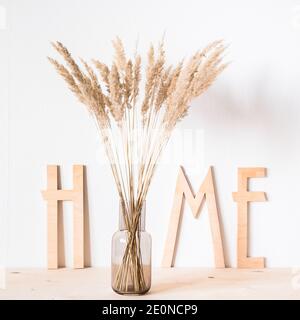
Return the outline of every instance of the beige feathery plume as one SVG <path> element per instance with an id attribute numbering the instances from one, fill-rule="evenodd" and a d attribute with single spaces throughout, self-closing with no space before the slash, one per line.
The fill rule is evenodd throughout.
<path id="1" fill-rule="evenodd" d="M 172 67 L 171 66 L 164 70 L 162 75 L 159 80 L 159 85 L 156 96 L 155 103 L 156 110 L 158 110 L 162 105 L 165 101 L 167 97 L 168 90 L 171 84 L 172 78 L 171 71 Z"/>
<path id="2" fill-rule="evenodd" d="M 90 90 L 91 90 L 90 95 L 94 97 L 94 100 L 98 106 L 98 107 L 103 109 L 104 111 L 105 109 L 105 103 L 103 95 L 102 90 L 97 77 L 93 70 L 87 63 L 87 62 L 82 59 L 80 59 L 86 70 L 89 76 Z"/>
<path id="3" fill-rule="evenodd" d="M 165 55 L 162 42 L 158 49 L 158 55 L 155 60 L 155 53 L 153 45 L 151 45 L 148 54 L 148 63 L 146 75 L 145 94 L 144 100 L 142 106 L 142 111 L 144 118 L 144 122 L 146 121 L 149 115 L 149 110 L 151 105 L 153 105 L 155 100 L 155 96 L 157 92 L 159 84 L 159 80 L 162 75 L 165 61 Z"/>
<path id="4" fill-rule="evenodd" d="M 125 73 L 124 86 L 124 102 L 126 106 L 131 107 L 131 105 L 129 105 L 130 101 L 130 98 L 132 94 L 133 88 L 133 82 L 134 78 L 133 73 L 133 68 L 132 61 L 130 60 L 128 60 L 126 67 Z"/>
<path id="5" fill-rule="evenodd" d="M 153 67 L 155 59 L 155 56 L 154 47 L 152 43 L 149 48 L 148 54 L 148 58 L 147 73 L 149 73 L 150 72 L 152 67 Z"/>
<path id="6" fill-rule="evenodd" d="M 141 59 L 140 55 L 138 55 L 135 57 L 135 61 L 133 71 L 133 87 L 132 102 L 134 106 L 136 104 L 136 100 L 139 93 L 139 86 L 141 79 Z"/>
<path id="7" fill-rule="evenodd" d="M 80 69 L 74 60 L 69 52 L 66 47 L 64 47 L 62 43 L 58 42 L 52 42 L 52 46 L 55 48 L 58 53 L 60 53 L 65 60 L 73 75 L 79 82 L 83 83 L 85 82 L 85 78 Z"/>
<path id="8" fill-rule="evenodd" d="M 125 72 L 126 68 L 126 57 L 124 47 L 122 42 L 120 38 L 118 37 L 116 37 L 116 39 L 112 41 L 114 49 L 115 49 L 115 63 L 118 69 L 119 73 Z"/>
<path id="9" fill-rule="evenodd" d="M 120 82 L 120 78 L 116 64 L 113 64 L 109 76 L 109 81 L 110 95 L 109 97 L 113 107 L 112 110 L 112 114 L 116 121 L 119 122 L 121 121 L 124 112 L 124 108 L 122 105 L 122 87 Z"/>
<path id="10" fill-rule="evenodd" d="M 160 83 L 164 73 L 165 53 L 163 45 L 163 43 L 162 42 L 159 46 L 158 52 L 158 56 L 154 66 L 153 74 L 154 72 L 153 79 L 153 85 L 151 101 L 151 105 L 153 105 L 155 100 L 155 96 L 158 94 L 159 86 Z"/>
<path id="11" fill-rule="evenodd" d="M 72 92 L 76 95 L 80 102 L 85 103 L 85 100 L 81 91 L 79 87 L 71 74 L 63 65 L 58 63 L 56 60 L 49 57 L 48 58 L 48 59 L 58 72 L 64 79 L 68 85 L 68 86 Z"/>
<path id="12" fill-rule="evenodd" d="M 108 67 L 108 66 L 103 63 L 102 63 L 98 60 L 93 59 L 92 61 L 99 72 L 102 80 L 104 83 L 109 93 L 109 75 L 110 71 Z"/>
<path id="13" fill-rule="evenodd" d="M 149 106 L 150 99 L 152 91 L 152 89 L 154 81 L 154 60 L 155 62 L 154 53 L 154 48 L 152 44 L 151 45 L 148 52 L 148 61 L 146 73 L 146 80 L 145 87 L 144 100 L 142 104 L 142 114 L 145 116 L 148 110 Z"/>
<path id="14" fill-rule="evenodd" d="M 222 64 L 222 60 L 224 60 L 220 57 L 224 54 L 225 48 L 220 41 L 214 46 L 214 50 L 210 53 L 206 53 L 206 58 L 204 62 L 200 65 L 191 84 L 190 88 L 189 93 L 193 97 L 197 97 L 215 80 L 216 76 L 226 68 L 227 64 Z"/>

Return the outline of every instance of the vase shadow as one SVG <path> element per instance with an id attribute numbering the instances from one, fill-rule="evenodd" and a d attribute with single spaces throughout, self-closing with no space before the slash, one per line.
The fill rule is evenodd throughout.
<path id="1" fill-rule="evenodd" d="M 151 289 L 148 294 L 148 295 L 155 294 L 159 294 L 165 292 L 181 289 L 188 287 L 194 286 L 203 281 L 203 278 L 198 278 L 200 279 L 195 278 L 197 279 L 192 279 L 188 281 L 180 282 L 176 282 L 176 281 L 164 283 L 153 285 Z"/>

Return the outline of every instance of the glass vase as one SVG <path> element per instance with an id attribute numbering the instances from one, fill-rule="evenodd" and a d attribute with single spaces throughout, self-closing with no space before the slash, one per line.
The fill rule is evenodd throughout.
<path id="1" fill-rule="evenodd" d="M 111 265 L 111 283 L 113 290 L 119 294 L 138 295 L 144 294 L 149 291 L 151 284 L 151 235 L 145 231 L 145 202 L 140 212 L 134 213 L 130 213 L 125 218 L 122 205 L 120 203 L 119 224 L 119 230 L 115 232 L 112 238 Z"/>

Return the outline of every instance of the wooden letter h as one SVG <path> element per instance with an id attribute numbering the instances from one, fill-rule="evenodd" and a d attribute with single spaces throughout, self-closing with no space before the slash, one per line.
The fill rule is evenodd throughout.
<path id="1" fill-rule="evenodd" d="M 47 201 L 48 238 L 48 269 L 58 269 L 58 201 L 73 201 L 73 246 L 74 250 L 73 262 L 74 268 L 84 268 L 84 190 L 83 169 L 83 165 L 73 165 L 73 190 L 58 190 L 58 166 L 54 165 L 49 165 L 47 168 L 47 190 L 42 191 L 43 198 Z"/>

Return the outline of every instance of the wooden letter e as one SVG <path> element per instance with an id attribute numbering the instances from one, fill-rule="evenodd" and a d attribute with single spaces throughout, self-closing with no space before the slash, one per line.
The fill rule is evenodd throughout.
<path id="1" fill-rule="evenodd" d="M 248 178 L 266 177 L 266 168 L 238 168 L 238 192 L 233 192 L 233 200 L 237 203 L 238 211 L 238 228 L 237 251 L 237 264 L 238 268 L 265 268 L 265 262 L 263 257 L 257 258 L 252 257 L 248 257 L 248 206 L 249 202 L 258 201 L 266 201 L 266 196 L 264 192 L 252 192 L 248 191 Z"/>

